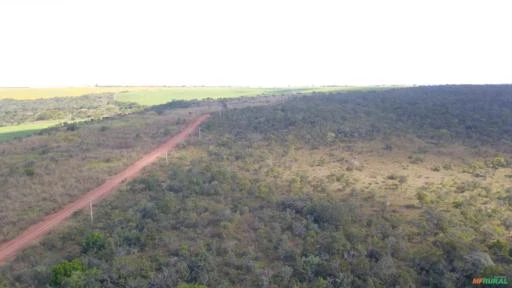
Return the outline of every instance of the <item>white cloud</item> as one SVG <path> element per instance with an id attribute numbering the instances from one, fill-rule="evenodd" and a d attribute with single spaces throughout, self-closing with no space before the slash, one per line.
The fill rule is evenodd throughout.
<path id="1" fill-rule="evenodd" d="M 507 1 L 298 1 L 238 1 L 230 0 L 208 1 L 127 1 L 109 0 L 69 1 L 57 0 L 37 1 L 21 0 L 15 1 L 1 0 L 0 8 L 0 86 L 60 86 L 104 84 L 231 85 L 266 86 L 270 85 L 381 84 L 511 83 L 512 47 L 509 30 L 512 25 L 512 18 L 507 15 L 511 8 Z"/>

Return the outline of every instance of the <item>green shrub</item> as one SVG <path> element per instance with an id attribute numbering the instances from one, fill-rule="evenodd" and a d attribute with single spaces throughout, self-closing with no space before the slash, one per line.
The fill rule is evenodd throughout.
<path id="1" fill-rule="evenodd" d="M 498 239 L 496 240 L 495 240 L 488 245 L 489 250 L 493 252 L 496 255 L 504 256 L 508 256 L 509 254 L 509 249 L 510 251 L 509 245 L 506 241 L 502 241 Z"/>
<path id="2" fill-rule="evenodd" d="M 56 110 L 49 110 L 39 113 L 35 118 L 35 120 L 38 121 L 50 120 L 61 119 L 66 117 L 66 115 L 64 112 Z"/>
<path id="3" fill-rule="evenodd" d="M 35 174 L 35 169 L 32 167 L 26 167 L 25 169 L 24 167 L 24 171 L 23 169 L 25 175 L 28 176 L 34 176 Z"/>
<path id="4" fill-rule="evenodd" d="M 83 263 L 79 259 L 75 259 L 71 261 L 64 261 L 54 266 L 52 270 L 50 281 L 50 285 L 55 286 L 61 286 L 66 279 L 72 276 L 73 273 L 79 273 L 85 271 Z"/>
<path id="5" fill-rule="evenodd" d="M 456 186 L 455 191 L 457 193 L 463 193 L 473 191 L 482 186 L 481 182 L 477 181 L 464 181 Z"/>
<path id="6" fill-rule="evenodd" d="M 106 247 L 106 240 L 104 234 L 100 232 L 94 232 L 87 236 L 87 237 L 84 242 L 83 242 L 81 251 L 86 254 L 92 252 L 98 252 L 103 251 Z"/>
<path id="7" fill-rule="evenodd" d="M 508 167 L 508 162 L 505 158 L 501 157 L 496 157 L 489 162 L 488 161 L 488 166 L 495 169 L 501 168 L 505 168 Z"/>

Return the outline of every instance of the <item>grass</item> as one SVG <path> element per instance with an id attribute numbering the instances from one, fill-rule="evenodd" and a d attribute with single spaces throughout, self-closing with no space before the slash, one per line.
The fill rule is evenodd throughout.
<path id="1" fill-rule="evenodd" d="M 156 105 L 165 103 L 174 100 L 204 99 L 209 97 L 214 98 L 225 98 L 232 97 L 253 96 L 276 90 L 271 88 L 250 88 L 228 87 L 66 87 L 62 88 L 0 88 L 0 99 L 32 100 L 39 99 L 80 96 L 89 94 L 112 93 L 119 93 L 117 100 L 125 102 L 134 102 L 145 105 Z"/>
<path id="2" fill-rule="evenodd" d="M 177 87 L 173 88 L 158 88 L 125 92 L 117 93 L 115 100 L 123 102 L 134 102 L 141 105 L 148 106 L 163 104 L 175 100 L 199 100 L 209 98 L 217 99 L 224 98 L 229 98 L 254 96 L 268 93 L 276 89 L 264 88 L 242 88 L 220 87 Z"/>
<path id="3" fill-rule="evenodd" d="M 30 135 L 42 129 L 43 129 L 59 125 L 60 124 L 66 122 L 70 123 L 83 121 L 86 119 L 81 119 L 70 121 L 59 119 L 61 120 L 52 120 L 29 122 L 17 125 L 0 127 L 0 142 L 9 140 L 13 139 L 17 137 L 21 137 Z"/>
<path id="4" fill-rule="evenodd" d="M 24 130 L 9 132 L 0 132 L 0 142 L 3 141 L 11 140 L 18 137 L 22 137 L 31 135 L 36 132 L 45 128 L 33 128 L 35 129 Z"/>
<path id="5" fill-rule="evenodd" d="M 63 97 L 80 96 L 90 94 L 113 93 L 124 91 L 134 91 L 148 88 L 144 87 L 74 87 L 52 88 L 30 88 L 0 88 L 0 99 L 30 100 Z"/>
<path id="6" fill-rule="evenodd" d="M 73 87 L 51 88 L 31 88 L 27 87 L 17 88 L 0 88 L 0 99 L 30 100 L 51 98 L 80 96 L 90 94 L 113 93 L 118 93 L 116 100 L 126 102 L 133 102 L 145 105 L 156 105 L 165 103 L 174 100 L 184 100 L 214 98 L 226 98 L 250 96 L 265 94 L 273 94 L 323 92 L 342 91 L 366 90 L 370 87 L 342 86 L 316 87 L 267 88 L 233 87 L 149 87 L 130 86 L 128 87 L 118 86 L 113 86 L 111 87 Z M 372 89 L 376 89 L 380 87 L 372 87 Z"/>
<path id="7" fill-rule="evenodd" d="M 0 127 L 0 141 L 4 141 L 12 139 L 19 137 L 30 135 L 33 133 L 42 129 L 57 125 L 64 121 L 58 120 L 49 120 L 47 121 L 42 121 L 30 122 L 18 125 Z"/>

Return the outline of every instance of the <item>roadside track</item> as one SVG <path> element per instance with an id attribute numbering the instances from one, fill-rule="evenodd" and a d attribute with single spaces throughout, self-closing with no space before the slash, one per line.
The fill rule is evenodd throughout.
<path id="1" fill-rule="evenodd" d="M 43 238 L 46 234 L 72 215 L 75 212 L 88 206 L 90 202 L 96 203 L 110 194 L 127 181 L 136 177 L 142 169 L 154 162 L 167 152 L 175 149 L 176 145 L 189 137 L 197 128 L 201 124 L 209 117 L 208 113 L 195 119 L 183 130 L 178 134 L 172 137 L 121 172 L 111 177 L 102 185 L 88 192 L 73 202 L 68 204 L 58 211 L 45 217 L 42 221 L 31 226 L 15 238 L 0 245 L 0 266 L 3 266 L 19 252 Z"/>

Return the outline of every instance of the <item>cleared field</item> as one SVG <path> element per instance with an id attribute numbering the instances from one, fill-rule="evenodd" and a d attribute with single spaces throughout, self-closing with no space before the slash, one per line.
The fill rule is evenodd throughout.
<path id="1" fill-rule="evenodd" d="M 265 94 L 301 93 L 364 90 L 370 88 L 359 86 L 340 86 L 318 87 L 267 88 L 233 87 L 144 87 L 140 86 L 120 87 L 113 86 L 111 87 L 73 87 L 51 88 L 31 88 L 27 87 L 19 88 L 0 88 L 0 99 L 30 100 L 63 97 L 69 97 L 80 96 L 90 94 L 117 93 L 117 101 L 133 102 L 145 105 L 156 105 L 175 100 L 203 99 L 208 98 L 224 98 L 250 96 Z M 373 90 L 379 87 L 371 87 Z"/>
<path id="2" fill-rule="evenodd" d="M 124 91 L 133 91 L 147 89 L 147 87 L 65 87 L 63 88 L 0 88 L 0 99 L 5 99 L 28 100 L 62 97 L 80 96 L 90 94 L 113 93 Z"/>
<path id="3" fill-rule="evenodd" d="M 10 140 L 16 137 L 24 136 L 29 135 L 39 130 L 60 124 L 63 121 L 59 120 L 51 120 L 47 121 L 41 121 L 25 123 L 20 125 L 8 126 L 4 127 L 0 127 L 0 141 Z"/>
<path id="4" fill-rule="evenodd" d="M 168 102 L 174 100 L 201 99 L 210 98 L 222 98 L 233 97 L 252 96 L 278 90 L 274 88 L 250 88 L 228 87 L 137 87 L 74 87 L 52 88 L 0 88 L 0 99 L 30 100 L 51 98 L 80 96 L 90 94 L 113 93 L 119 93 L 119 101 L 139 103 L 145 105 L 156 105 Z"/>
<path id="5" fill-rule="evenodd" d="M 72 121 L 60 120 L 56 120 L 38 121 L 25 123 L 18 125 L 0 127 L 0 141 L 4 141 L 13 139 L 17 137 L 27 136 L 32 134 L 42 129 L 51 127 L 56 126 L 65 122 L 71 123 L 76 122 L 84 121 L 84 119 L 81 119 Z"/>
<path id="6" fill-rule="evenodd" d="M 122 92 L 117 93 L 115 100 L 123 102 L 133 102 L 142 105 L 149 106 L 163 104 L 175 100 L 197 100 L 209 98 L 215 99 L 241 97 L 254 96 L 272 92 L 277 89 L 265 88 L 243 88 L 221 87 L 176 87 L 174 88 L 159 88 Z"/>

